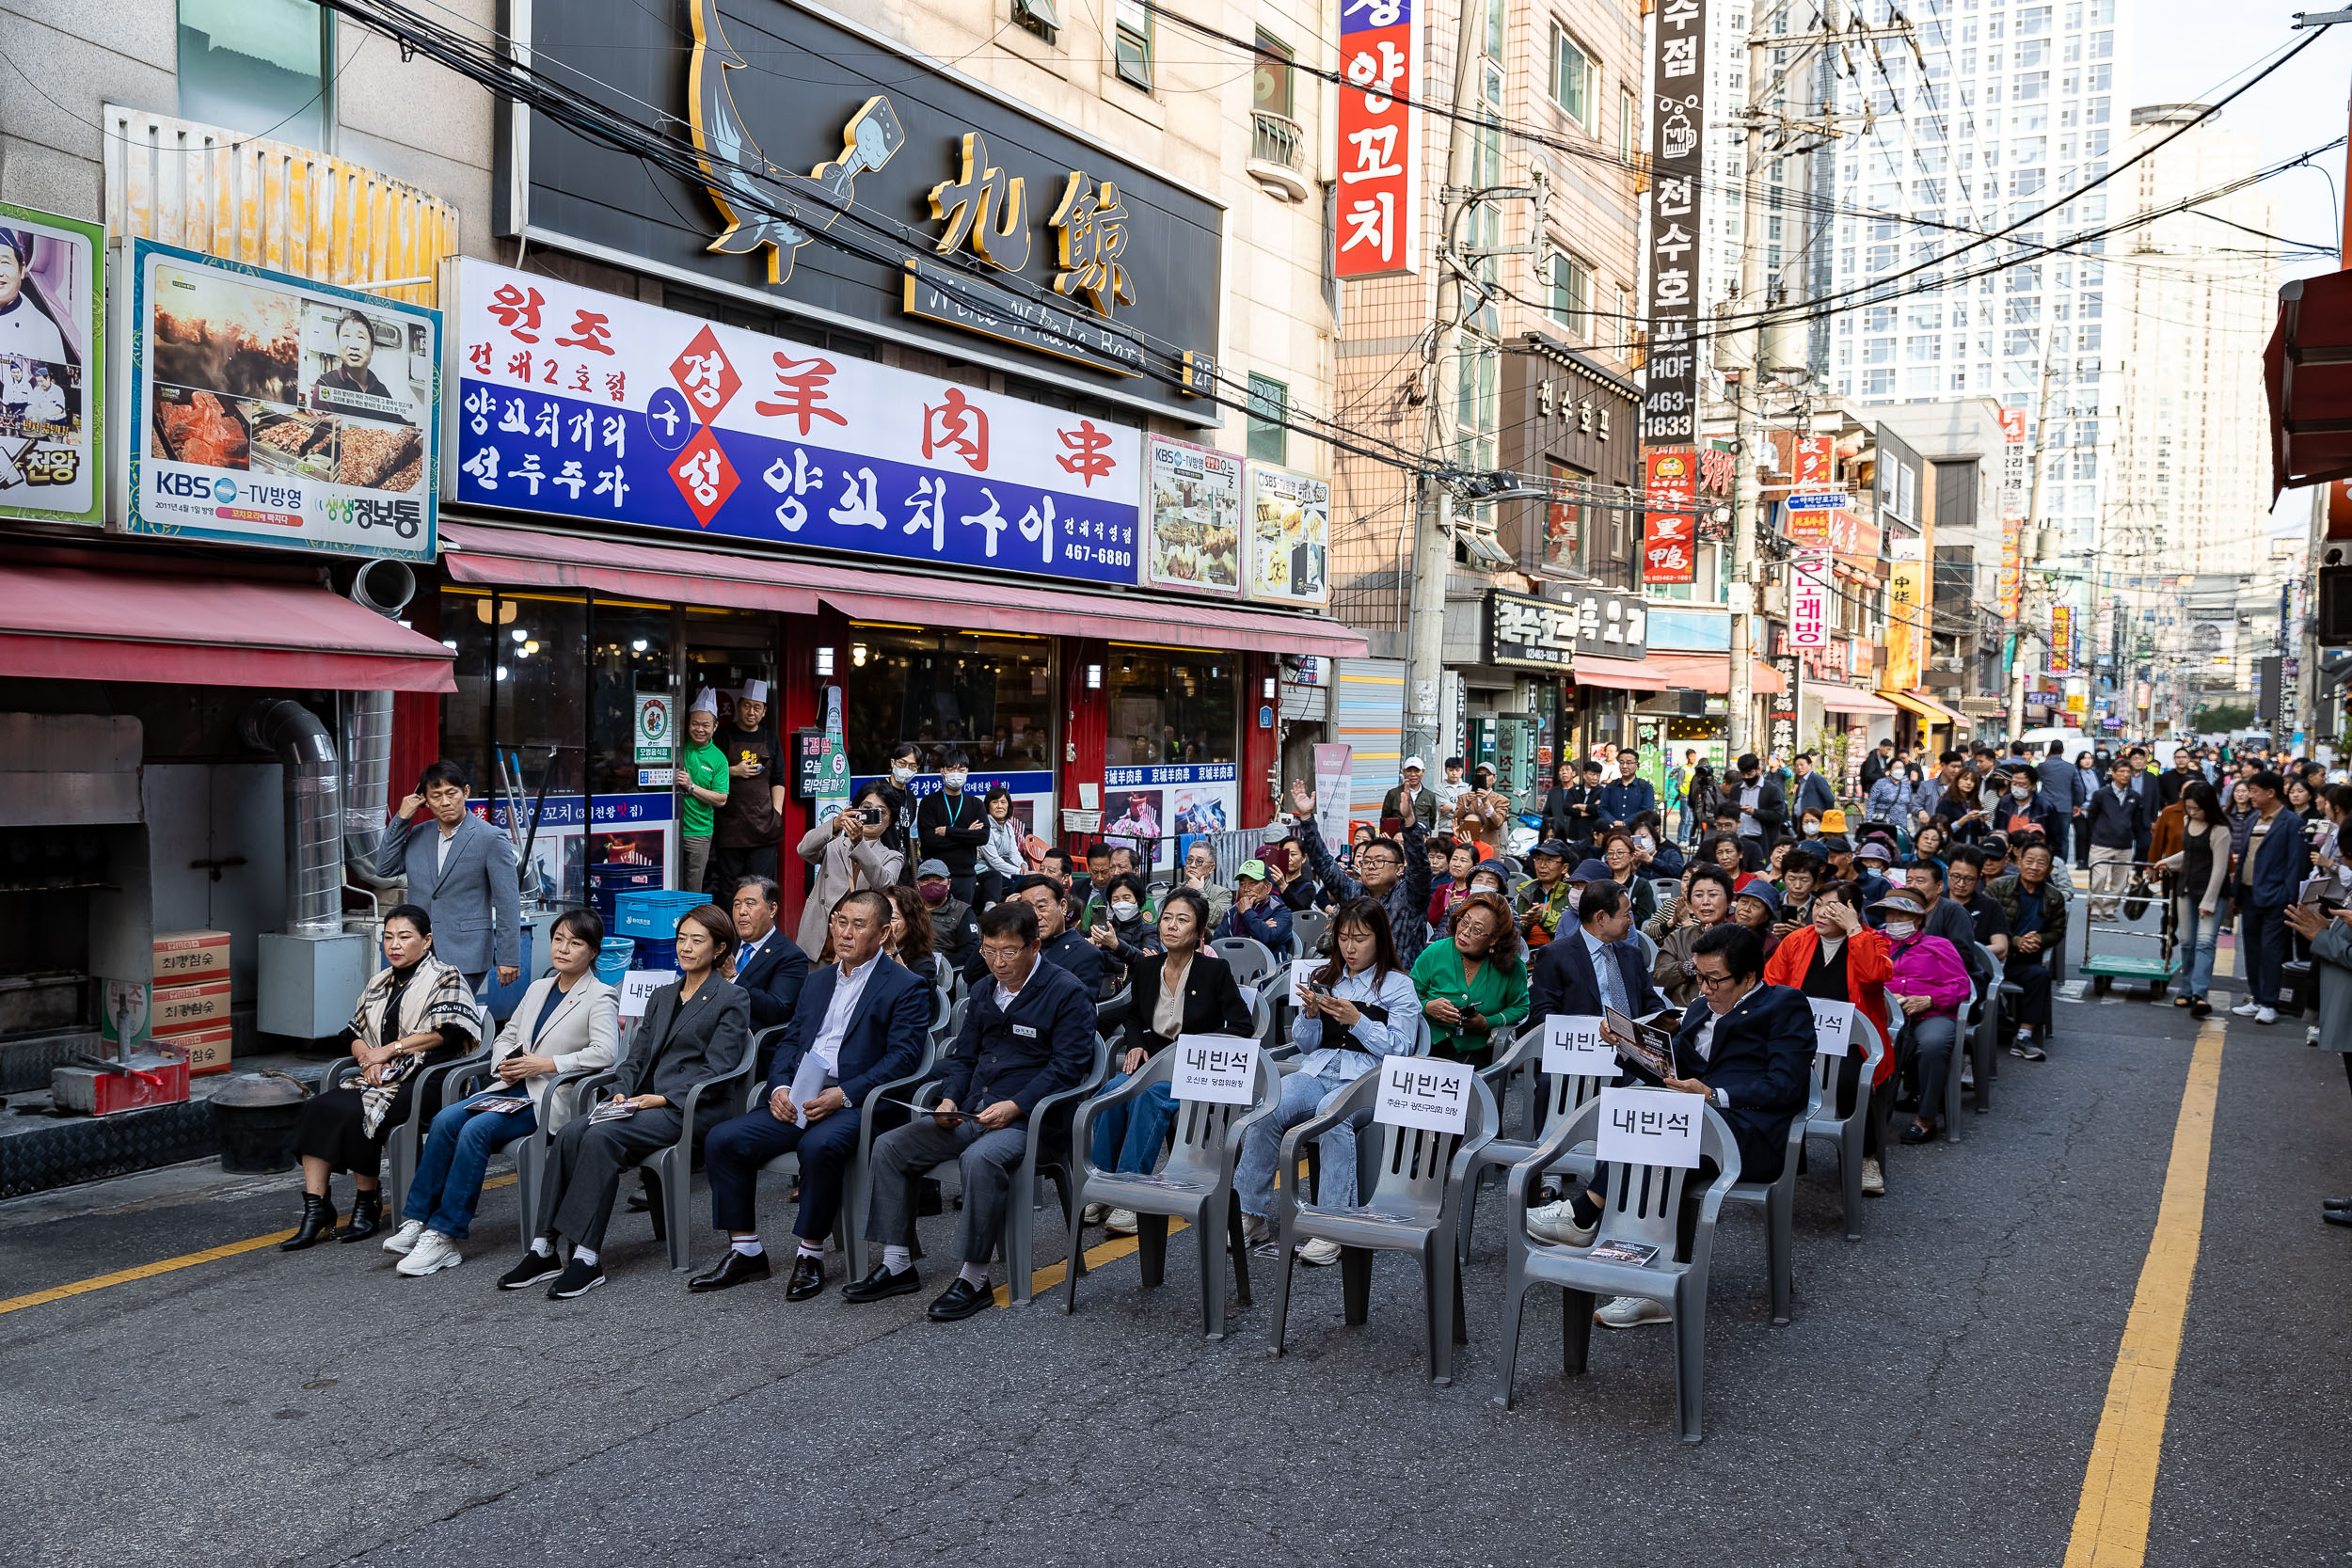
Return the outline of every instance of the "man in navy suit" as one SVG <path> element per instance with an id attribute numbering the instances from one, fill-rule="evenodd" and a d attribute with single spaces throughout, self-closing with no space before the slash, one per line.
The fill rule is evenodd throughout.
<path id="1" fill-rule="evenodd" d="M 2300 816 L 2284 805 L 2282 777 L 2267 768 L 2246 780 L 2249 798 L 2258 815 L 2248 842 L 2242 877 L 2247 891 L 2241 912 L 2240 943 L 2251 994 L 2232 1010 L 2263 1025 L 2275 1022 L 2281 966 L 2286 955 L 2285 906 L 2299 901 L 2300 887 L 2308 872 L 2310 852 Z"/>
<path id="2" fill-rule="evenodd" d="M 1733 923 L 1712 927 L 1696 939 L 1692 950 L 1700 998 L 1692 1004 L 1675 1038 L 1676 1075 L 1665 1079 L 1665 1088 L 1705 1097 L 1727 1123 L 1740 1151 L 1741 1180 L 1769 1183 L 1782 1173 L 1789 1124 L 1808 1107 L 1816 1040 L 1810 1006 L 1798 990 L 1763 984 L 1763 943 L 1754 931 Z M 1569 1246 L 1589 1246 L 1596 1238 L 1603 1212 L 1607 1167 L 1600 1166 L 1590 1187 L 1569 1200 L 1529 1212 L 1529 1228 L 1541 1238 Z M 1622 1296 L 1602 1307 L 1596 1319 L 1606 1326 L 1622 1327 L 1672 1321 L 1664 1306 Z M 1705 1161 L 1685 1189 L 1679 1244 L 1686 1253 L 1691 1228 L 1713 1167 Z"/>
<path id="3" fill-rule="evenodd" d="M 770 1266 L 755 1227 L 756 1172 L 770 1160 L 797 1149 L 801 1166 L 801 1203 L 787 1301 L 803 1301 L 822 1291 L 824 1243 L 837 1217 L 845 1177 L 856 1152 L 865 1101 L 874 1088 L 915 1070 L 930 1016 L 930 984 L 880 952 L 892 910 L 881 893 L 867 888 L 844 896 L 832 912 L 829 928 L 836 958 L 803 986 L 767 1080 L 766 1104 L 712 1130 L 706 1149 L 715 1227 L 728 1233 L 731 1246 L 715 1266 L 689 1280 L 690 1291 L 714 1291 L 770 1275 Z"/>
<path id="4" fill-rule="evenodd" d="M 1655 990 L 1638 943 L 1630 940 L 1633 908 L 1622 885 L 1609 879 L 1587 884 L 1577 902 L 1581 930 L 1572 938 L 1556 937 L 1540 950 L 1532 969 L 1530 1019 L 1533 1027 L 1551 1014 L 1597 1017 L 1607 1006 L 1639 1019 L 1671 1005 Z"/>
<path id="5" fill-rule="evenodd" d="M 958 1321 L 982 1310 L 993 1301 L 986 1264 L 1003 1230 L 1009 1202 L 1030 1200 L 1009 1191 L 1032 1132 L 1029 1117 L 1041 1099 L 1080 1085 L 1091 1068 L 1096 1043 L 1095 1001 L 1076 977 L 1041 958 L 1036 915 L 1026 902 L 1015 898 L 996 904 L 980 917 L 981 953 L 990 975 L 972 989 L 961 1035 L 941 1066 L 942 1093 L 933 1117 L 921 1117 L 881 1136 L 871 1149 L 869 1234 L 884 1243 L 882 1259 L 868 1275 L 843 1288 L 846 1300 L 863 1303 L 912 1291 L 920 1286 L 911 1257 L 917 1178 L 950 1158 L 960 1161 L 964 1191 L 957 1248 L 961 1272 L 929 1309 L 933 1322 Z"/>
<path id="6" fill-rule="evenodd" d="M 733 889 L 731 911 L 740 944 L 734 958 L 733 981 L 749 994 L 754 1031 L 774 1027 L 792 1019 L 801 991 L 809 975 L 809 958 L 791 939 L 776 929 L 781 891 L 775 881 L 760 875 L 741 878 Z"/>

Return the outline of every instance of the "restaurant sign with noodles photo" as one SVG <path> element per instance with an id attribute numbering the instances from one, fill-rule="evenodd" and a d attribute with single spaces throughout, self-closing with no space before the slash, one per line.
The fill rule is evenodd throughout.
<path id="1" fill-rule="evenodd" d="M 127 532 L 428 561 L 436 549 L 440 315 L 437 310 L 241 264 L 137 238 L 128 243 L 129 390 L 122 526 Z"/>

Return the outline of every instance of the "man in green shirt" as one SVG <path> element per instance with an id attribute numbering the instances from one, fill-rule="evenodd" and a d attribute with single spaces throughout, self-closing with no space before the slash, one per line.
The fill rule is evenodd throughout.
<path id="1" fill-rule="evenodd" d="M 674 781 L 683 792 L 682 834 L 684 852 L 683 891 L 703 892 L 714 830 L 714 808 L 727 800 L 728 762 L 725 753 L 713 743 L 718 721 L 715 692 L 705 689 L 695 698 L 687 718 L 688 746 L 683 750 Z"/>

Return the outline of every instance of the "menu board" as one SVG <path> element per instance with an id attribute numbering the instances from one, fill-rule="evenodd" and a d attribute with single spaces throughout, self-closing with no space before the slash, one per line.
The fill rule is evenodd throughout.
<path id="1" fill-rule="evenodd" d="M 1248 465 L 1249 504 L 1248 530 L 1248 594 L 1254 599 L 1290 605 L 1321 607 L 1328 602 L 1329 485 L 1325 480 L 1279 467 L 1253 461 Z"/>
<path id="2" fill-rule="evenodd" d="M 1232 454 L 1159 436 L 1147 437 L 1149 548 L 1147 581 L 1152 585 L 1233 595 L 1240 594 L 1240 536 L 1243 497 L 1243 460 Z"/>

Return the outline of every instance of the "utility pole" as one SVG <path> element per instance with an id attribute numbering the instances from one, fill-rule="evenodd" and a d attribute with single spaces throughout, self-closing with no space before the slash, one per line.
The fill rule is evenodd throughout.
<path id="1" fill-rule="evenodd" d="M 1444 753 L 1438 746 L 1439 689 L 1444 676 L 1443 641 L 1446 582 L 1452 561 L 1453 490 L 1431 470 L 1453 461 L 1461 372 L 1460 344 L 1469 309 L 1462 285 L 1466 268 L 1456 253 L 1459 226 L 1470 204 L 1474 133 L 1470 118 L 1477 105 L 1479 35 L 1483 8 L 1472 0 L 1460 0 L 1447 159 L 1434 265 L 1438 275 L 1422 446 L 1422 472 L 1417 487 L 1405 728 L 1402 742 L 1405 753 L 1434 761 Z"/>
<path id="2" fill-rule="evenodd" d="M 2020 546 L 2020 566 L 2016 620 L 2013 626 L 2008 730 L 2012 738 L 2023 734 L 2027 641 L 2033 634 L 2031 584 L 2043 554 L 2041 546 L 2040 506 L 2045 466 L 2048 411 L 2052 380 L 2051 356 L 2045 352 L 2042 364 L 2029 492 Z"/>

